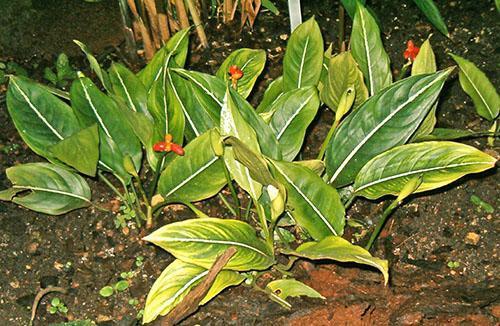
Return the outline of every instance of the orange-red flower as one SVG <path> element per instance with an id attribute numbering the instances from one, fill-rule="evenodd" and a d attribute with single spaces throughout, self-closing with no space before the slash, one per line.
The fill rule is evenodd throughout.
<path id="1" fill-rule="evenodd" d="M 404 52 L 404 57 L 405 59 L 409 59 L 412 61 L 414 61 L 416 57 L 419 52 L 420 48 L 416 46 L 415 45 L 412 40 L 409 40 L 407 43 L 407 47 L 405 51 Z"/>
<path id="2" fill-rule="evenodd" d="M 233 65 L 229 67 L 229 73 L 231 77 L 230 77 L 233 81 L 233 82 L 242 78 L 244 74 L 242 70 L 236 65 Z"/>
<path id="3" fill-rule="evenodd" d="M 182 146 L 172 142 L 172 135 L 168 134 L 164 137 L 164 141 L 160 141 L 154 144 L 152 149 L 156 152 L 171 152 L 171 151 L 181 156 L 184 155 L 184 150 Z"/>

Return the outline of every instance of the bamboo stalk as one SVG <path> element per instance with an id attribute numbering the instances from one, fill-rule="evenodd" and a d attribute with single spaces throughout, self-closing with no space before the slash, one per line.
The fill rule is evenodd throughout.
<path id="1" fill-rule="evenodd" d="M 175 4 L 179 21 L 182 28 L 183 29 L 188 28 L 189 26 L 189 20 L 188 18 L 186 9 L 184 4 L 184 0 L 175 0 Z"/>
<path id="2" fill-rule="evenodd" d="M 158 13 L 158 20 L 160 31 L 161 41 L 162 39 L 163 44 L 165 44 L 170 38 L 170 33 L 168 23 L 168 15 L 162 13 Z"/>
<path id="3" fill-rule="evenodd" d="M 196 31 L 199 37 L 201 43 L 204 48 L 208 48 L 208 42 L 203 25 L 197 10 L 195 6 L 194 5 L 193 0 L 187 0 L 188 7 L 192 18 L 195 25 Z"/>
<path id="4" fill-rule="evenodd" d="M 223 5 L 223 22 L 226 23 L 230 22 L 232 20 L 233 4 L 233 0 L 224 0 Z"/>
<path id="5" fill-rule="evenodd" d="M 145 54 L 146 60 L 149 62 L 153 57 L 156 51 L 153 43 L 149 34 L 149 32 L 144 24 L 144 23 L 140 17 L 138 21 L 141 33 Z"/>
<path id="6" fill-rule="evenodd" d="M 156 49 L 159 49 L 161 46 L 161 40 L 159 24 L 158 19 L 158 15 L 156 7 L 154 0 L 146 0 L 144 1 L 149 20 L 149 24 L 151 28 L 151 32 L 154 44 Z"/>

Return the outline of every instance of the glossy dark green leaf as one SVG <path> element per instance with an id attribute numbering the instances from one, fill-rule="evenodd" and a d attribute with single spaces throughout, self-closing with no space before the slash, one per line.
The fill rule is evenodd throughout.
<path id="1" fill-rule="evenodd" d="M 257 79 L 263 70 L 266 62 L 266 52 L 263 50 L 258 50 L 242 48 L 231 53 L 224 61 L 218 70 L 216 75 L 227 83 L 230 83 L 229 67 L 236 64 L 243 72 L 242 78 L 237 81 L 237 91 L 245 98 L 247 98 L 251 92 Z"/>
<path id="2" fill-rule="evenodd" d="M 433 74 L 412 76 L 394 84 L 368 99 L 361 107 L 346 118 L 335 132 L 328 146 L 326 154 L 326 180 L 335 186 L 340 187 L 352 183 L 362 166 L 375 156 L 393 147 L 406 143 L 428 113 L 438 96 L 445 81 L 451 70 L 447 69 Z"/>
<path id="3" fill-rule="evenodd" d="M 282 159 L 286 161 L 292 161 L 297 155 L 302 147 L 307 129 L 315 117 L 319 107 L 319 98 L 315 87 L 307 87 L 289 91 L 283 94 L 272 106 L 271 112 L 274 112 L 269 123 L 279 143 L 282 154 Z"/>
<path id="4" fill-rule="evenodd" d="M 109 76 L 107 75 L 106 71 L 102 69 L 99 63 L 92 53 L 90 49 L 83 43 L 77 40 L 73 40 L 73 42 L 79 46 L 86 56 L 90 64 L 90 67 L 98 77 L 101 82 L 102 86 L 107 90 L 111 90 L 111 85 L 109 80 Z"/>
<path id="5" fill-rule="evenodd" d="M 13 184 L 11 188 L 0 192 L 0 200 L 8 200 L 32 210 L 51 215 L 60 215 L 79 208 L 85 207 L 90 205 L 91 192 L 87 183 L 82 177 L 72 172 L 65 169 L 49 163 L 30 163 L 7 168 L 6 173 L 7 177 Z"/>
<path id="6" fill-rule="evenodd" d="M 199 266 L 187 263 L 180 260 L 176 260 L 166 268 L 155 282 L 149 292 L 146 301 L 143 318 L 143 323 L 148 323 L 154 320 L 159 316 L 163 316 L 169 313 L 190 291 L 194 287 L 200 283 L 207 276 L 208 270 Z M 244 281 L 244 276 L 234 271 L 221 271 L 217 276 L 214 282 L 206 296 L 200 303 L 201 306 L 210 300 L 226 287 L 237 285 Z"/>
<path id="7" fill-rule="evenodd" d="M 15 126 L 22 138 L 31 149 L 36 153 L 47 158 L 51 158 L 50 147 L 80 130 L 80 125 L 71 107 L 36 83 L 26 78 L 11 76 L 7 95 L 7 108 Z"/>
<path id="8" fill-rule="evenodd" d="M 293 31 L 287 44 L 287 48 L 285 54 L 283 64 L 283 85 L 285 91 L 308 86 L 317 86 L 320 76 L 322 68 L 323 48 L 323 40 L 319 26 L 313 17 L 300 25 Z"/>
<path id="9" fill-rule="evenodd" d="M 158 191 L 164 198 L 168 202 L 190 202 L 202 200 L 213 196 L 219 192 L 226 183 L 222 159 L 214 154 L 211 144 L 211 133 L 218 134 L 216 130 L 210 130 L 190 142 L 185 148 L 185 155 L 175 157 L 165 168 L 160 177 L 158 185 Z"/>
<path id="10" fill-rule="evenodd" d="M 344 207 L 336 190 L 332 187 L 328 185 L 315 173 L 306 167 L 292 163 L 273 161 L 271 162 L 277 172 L 276 177 L 283 181 L 288 195 L 287 204 L 290 213 L 298 224 L 306 229 L 314 239 L 319 240 L 331 235 L 342 235 L 345 222 L 345 212 Z"/>
<path id="11" fill-rule="evenodd" d="M 498 116 L 500 108 L 500 97 L 492 83 L 483 72 L 476 67 L 473 63 L 457 55 L 450 54 L 452 58 L 456 61 L 460 68 L 459 75 L 460 83 L 463 89 L 472 99 L 477 112 L 482 117 L 490 121 L 494 120 Z"/>
<path id="12" fill-rule="evenodd" d="M 130 110 L 143 114 L 150 117 L 150 114 L 147 107 L 147 92 L 145 87 L 136 75 L 120 63 L 113 63 L 109 72 L 110 82 L 112 86 L 113 93 L 121 98 Z"/>
<path id="13" fill-rule="evenodd" d="M 354 87 L 356 96 L 354 106 L 355 108 L 362 104 L 368 97 L 368 90 L 363 80 L 363 75 L 354 59 L 349 51 L 347 52 L 343 52 L 330 58 L 325 58 L 326 71 L 323 76 L 322 85 L 323 85 L 320 91 L 320 98 L 328 107 L 335 111 L 338 106 L 341 97 L 349 87 Z"/>
<path id="14" fill-rule="evenodd" d="M 429 20 L 436 28 L 440 32 L 444 35 L 448 37 L 450 36 L 446 25 L 436 5 L 433 0 L 414 0 L 414 2 Z"/>
<path id="15" fill-rule="evenodd" d="M 358 64 L 365 78 L 369 90 L 369 94 L 373 95 L 377 93 L 382 89 L 388 86 L 392 83 L 392 76 L 390 66 L 390 60 L 383 46 L 379 28 L 374 18 L 364 6 L 359 4 L 356 10 L 356 14 L 354 18 L 350 42 L 352 51 L 352 55 Z"/>
<path id="16" fill-rule="evenodd" d="M 448 184 L 467 174 L 481 172 L 495 166 L 496 159 L 470 146 L 452 142 L 422 142 L 422 143 L 403 145 L 392 149 L 377 156 L 368 162 L 359 173 L 354 184 L 355 194 L 366 198 L 375 199 L 388 194 L 397 195 L 409 180 L 415 176 L 422 175 L 422 182 L 415 191 L 416 193 L 438 188 Z"/>
<path id="17" fill-rule="evenodd" d="M 295 251 L 287 253 L 289 254 L 315 260 L 320 260 L 329 259 L 341 262 L 352 262 L 360 264 L 367 265 L 377 268 L 384 275 L 385 284 L 387 284 L 389 278 L 388 269 L 388 261 L 373 257 L 368 251 L 361 247 L 352 244 L 348 241 L 338 236 L 329 236 L 318 242 L 308 242 L 301 245 Z"/>
<path id="18" fill-rule="evenodd" d="M 255 231 L 249 224 L 237 220 L 213 218 L 198 218 L 167 224 L 143 239 L 166 250 L 180 260 L 206 268 L 210 268 L 217 257 L 230 247 L 234 246 L 238 251 L 229 261 L 223 269 L 242 271 L 249 270 L 264 270 L 274 263 L 273 250 L 263 241 L 256 236 Z"/>
<path id="19" fill-rule="evenodd" d="M 80 172 L 90 176 L 95 176 L 99 157 L 99 137 L 97 124 L 93 125 L 75 133 L 69 137 L 64 139 L 51 147 L 50 150 L 54 157 L 68 165 L 74 168 Z"/>
<path id="20" fill-rule="evenodd" d="M 351 18 L 354 18 L 356 11 L 356 3 L 366 4 L 364 3 L 367 1 L 363 0 L 341 0 L 341 2 L 348 14 Z"/>
<path id="21" fill-rule="evenodd" d="M 163 71 L 166 67 L 183 67 L 185 63 L 187 56 L 189 41 L 189 34 L 190 28 L 186 28 L 174 34 L 164 46 L 158 51 L 156 53 L 152 59 L 145 68 L 138 73 L 138 77 L 142 82 L 148 92 L 153 84 L 160 76 Z"/>

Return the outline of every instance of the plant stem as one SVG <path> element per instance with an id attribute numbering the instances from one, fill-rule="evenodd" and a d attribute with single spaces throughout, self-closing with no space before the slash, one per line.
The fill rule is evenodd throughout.
<path id="1" fill-rule="evenodd" d="M 332 126 L 329 131 L 327 136 L 321 147 L 320 151 L 317 157 L 318 160 L 322 160 L 324 156 L 328 145 L 334 133 L 334 132 L 339 124 L 340 120 L 335 120 Z"/>
<path id="2" fill-rule="evenodd" d="M 208 42 L 203 25 L 197 10 L 193 2 L 193 0 L 187 0 L 188 8 L 195 26 L 197 34 L 198 34 L 200 41 L 204 48 L 208 48 Z"/>
<path id="3" fill-rule="evenodd" d="M 344 208 L 347 210 L 351 205 L 353 201 L 356 197 L 357 196 L 350 196 L 346 202 L 345 201 Z"/>
<path id="4" fill-rule="evenodd" d="M 263 208 L 257 201 L 252 198 L 253 203 L 256 208 L 257 214 L 259 218 L 259 222 L 262 228 L 265 237 L 267 242 L 270 247 L 273 247 L 273 241 L 272 234 L 269 229 L 265 215 L 264 209 Z"/>
<path id="5" fill-rule="evenodd" d="M 235 188 L 232 182 L 232 179 L 225 163 L 223 165 L 224 172 L 233 200 L 236 207 L 238 207 L 238 213 L 234 215 L 240 217 L 241 217 L 241 211 L 239 208 L 241 205 Z"/>
<path id="6" fill-rule="evenodd" d="M 252 205 L 253 203 L 253 201 L 249 199 L 246 209 L 245 213 L 244 220 L 248 221 L 249 219 L 250 214 Z"/>
<path id="7" fill-rule="evenodd" d="M 137 212 L 136 216 L 135 214 L 135 219 L 138 226 L 139 227 L 141 227 L 142 224 L 138 215 L 139 213 L 143 219 L 146 220 L 148 220 L 147 219 L 144 213 L 140 204 L 136 189 L 133 182 L 131 182 L 131 187 L 134 197 L 135 195 L 135 200 L 133 203 Z"/>
<path id="8" fill-rule="evenodd" d="M 402 67 L 402 68 L 396 80 L 397 81 L 403 79 L 406 74 L 409 67 L 410 67 L 412 63 L 409 59 Z"/>
<path id="9" fill-rule="evenodd" d="M 153 181 L 150 186 L 149 192 L 149 196 L 147 196 L 147 201 L 150 202 L 156 190 L 157 184 L 160 176 L 163 169 L 163 165 L 165 161 L 165 157 L 166 157 L 165 153 L 162 153 L 162 155 L 158 160 L 155 172 L 153 179 Z"/>
<path id="10" fill-rule="evenodd" d="M 123 194 L 119 192 L 117 188 L 106 178 L 102 172 L 103 171 L 98 170 L 98 175 L 105 184 L 124 202 L 126 202 L 126 200 L 123 195 Z"/>
<path id="11" fill-rule="evenodd" d="M 218 197 L 220 198 L 223 203 L 228 209 L 235 217 L 239 215 L 234 208 L 221 193 L 218 193 Z"/>
<path id="12" fill-rule="evenodd" d="M 385 209 L 377 224 L 375 229 L 372 233 L 370 238 L 366 246 L 365 247 L 366 250 L 370 250 L 370 249 L 374 242 L 377 238 L 385 223 L 388 217 L 392 212 L 400 203 L 401 202 L 397 199 L 396 199 Z"/>

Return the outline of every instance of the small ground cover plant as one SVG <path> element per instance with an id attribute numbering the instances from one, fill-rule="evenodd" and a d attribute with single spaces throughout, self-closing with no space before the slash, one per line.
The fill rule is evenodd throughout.
<path id="1" fill-rule="evenodd" d="M 289 271 L 297 259 L 330 260 L 366 265 L 381 271 L 386 285 L 389 277 L 387 260 L 371 256 L 369 250 L 389 214 L 411 194 L 437 189 L 467 175 L 493 168 L 497 159 L 473 147 L 448 140 L 472 135 L 466 132 L 435 128 L 435 116 L 439 94 L 453 67 L 438 71 L 429 39 L 420 48 L 409 42 L 406 54 L 409 68 L 395 82 L 376 22 L 364 6 L 357 4 L 349 50 L 334 55 L 331 47 L 325 51 L 319 27 L 313 17 L 301 25 L 290 36 L 283 64 L 283 75 L 270 83 L 259 105 L 254 109 L 247 100 L 266 63 L 265 50 L 237 49 L 224 62 L 214 76 L 184 69 L 188 47 L 188 28 L 174 35 L 143 70 L 136 74 L 115 62 L 108 71 L 101 68 L 88 49 L 80 44 L 102 86 L 97 86 L 80 72 L 68 95 L 71 105 L 28 78 L 11 77 L 7 97 L 9 112 L 21 136 L 34 152 L 46 158 L 51 163 L 29 163 L 9 168 L 6 175 L 14 185 L 0 193 L 0 198 L 46 214 L 59 215 L 75 209 L 92 205 L 90 188 L 81 174 L 99 178 L 119 196 L 125 206 L 122 211 L 139 225 L 153 226 L 155 214 L 171 202 L 184 204 L 193 210 L 193 218 L 160 227 L 144 239 L 170 252 L 177 259 L 163 271 L 149 292 L 143 316 L 144 324 L 168 314 L 211 275 L 218 257 L 232 248 L 233 256 L 223 265 L 196 304 L 204 304 L 227 287 L 244 284 L 263 292 L 286 308 L 292 308 L 286 297 L 304 295 L 322 299 L 318 292 L 292 277 Z M 346 222 L 346 211 L 356 197 L 375 199 L 389 196 L 397 197 L 384 212 L 364 248 L 342 238 Z M 471 63 L 453 54 L 460 68 L 460 80 L 464 89 L 472 98 L 480 116 L 492 121 L 498 118 L 499 98 L 491 82 Z M 335 113 L 335 118 L 315 160 L 297 160 L 309 127 L 323 103 Z M 192 203 L 217 196 L 226 204 L 234 218 L 209 217 Z M 261 287 L 260 276 L 269 271 L 280 276 Z M 241 207 L 238 191 L 246 193 L 246 209 Z M 229 187 L 232 199 L 225 198 L 221 190 Z M 110 286 L 105 294 L 110 295 L 117 289 Z"/>

